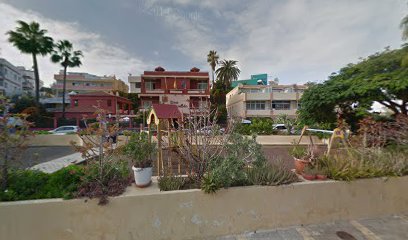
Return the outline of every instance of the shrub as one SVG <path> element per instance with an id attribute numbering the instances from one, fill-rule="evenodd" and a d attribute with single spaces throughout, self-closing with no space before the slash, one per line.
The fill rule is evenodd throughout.
<path id="1" fill-rule="evenodd" d="M 182 177 L 170 175 L 171 176 L 162 176 L 158 178 L 158 183 L 160 191 L 169 191 L 178 190 L 182 189 L 186 181 L 186 179 Z"/>
<path id="2" fill-rule="evenodd" d="M 247 171 L 248 182 L 252 185 L 277 185 L 293 183 L 298 181 L 298 178 L 296 174 L 286 168 L 283 161 L 279 161 L 276 163 L 266 163 L 261 166 L 257 166 L 253 168 L 248 168 Z"/>
<path id="3" fill-rule="evenodd" d="M 386 149 L 378 149 L 374 150 L 370 149 L 352 149 L 349 154 L 339 154 L 329 157 L 319 158 L 318 164 L 322 167 L 327 169 L 328 177 L 337 180 L 343 180 L 350 181 L 354 179 L 393 176 L 403 176 L 408 174 L 408 157 L 407 152 L 401 152 L 389 151 Z"/>
<path id="4" fill-rule="evenodd" d="M 125 147 L 125 152 L 132 160 L 135 167 L 143 168 L 152 166 L 152 160 L 151 156 L 153 152 L 157 149 L 155 143 L 151 142 L 147 133 L 143 132 L 140 133 L 133 133 L 131 136 L 129 141 Z"/>
<path id="5" fill-rule="evenodd" d="M 208 194 L 212 194 L 216 192 L 216 191 L 220 189 L 220 184 L 219 182 L 214 175 L 211 174 L 207 172 L 203 177 L 202 180 L 201 186 L 201 190 Z"/>
<path id="6" fill-rule="evenodd" d="M 130 175 L 130 173 L 127 162 L 117 158 L 111 155 L 105 155 L 103 160 L 104 164 L 98 164 L 100 163 L 92 159 L 84 169 L 84 173 L 76 196 L 80 197 L 99 198 L 99 204 L 103 205 L 108 203 L 108 196 L 117 196 L 121 194 L 125 191 L 126 187 L 129 186 L 132 181 Z"/>
<path id="7" fill-rule="evenodd" d="M 0 192 L 0 201 L 11 201 L 35 199 L 54 198 L 61 198 L 68 199 L 73 197 L 78 189 L 83 172 L 83 167 L 74 165 L 71 165 L 56 172 L 49 174 L 38 171 L 30 170 L 19 170 L 9 171 L 9 187 L 4 191 Z"/>

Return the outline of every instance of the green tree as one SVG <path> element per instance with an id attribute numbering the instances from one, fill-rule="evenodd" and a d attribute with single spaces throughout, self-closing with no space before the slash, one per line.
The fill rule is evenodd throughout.
<path id="1" fill-rule="evenodd" d="M 215 77 L 214 74 L 216 65 L 217 67 L 219 56 L 218 57 L 217 52 L 214 50 L 210 50 L 207 56 L 207 61 L 209 64 L 212 70 L 212 86 L 214 86 Z"/>
<path id="2" fill-rule="evenodd" d="M 233 80 L 238 80 L 239 74 L 240 74 L 240 70 L 237 66 L 238 61 L 232 60 L 222 60 L 220 63 L 220 67 L 216 70 L 217 78 L 220 82 L 221 81 L 224 86 L 224 90 L 229 89 Z"/>
<path id="3" fill-rule="evenodd" d="M 66 86 L 66 82 L 67 68 L 70 67 L 78 67 L 82 64 L 81 60 L 82 54 L 82 52 L 78 50 L 74 52 L 72 43 L 66 40 L 60 40 L 55 46 L 56 49 L 52 52 L 51 58 L 52 62 L 56 63 L 60 63 L 63 68 L 63 95 L 62 118 L 65 118 L 65 106 Z"/>
<path id="4" fill-rule="evenodd" d="M 301 107 L 299 114 L 302 123 L 310 125 L 324 123 L 332 123 L 336 121 L 336 112 L 341 112 L 345 120 L 351 125 L 360 118 L 370 114 L 373 102 L 377 102 L 381 104 L 395 115 L 399 113 L 408 115 L 408 68 L 402 66 L 402 60 L 408 53 L 408 46 L 401 49 L 393 50 L 386 49 L 382 52 L 374 54 L 356 64 L 349 64 L 343 68 L 336 74 L 330 75 L 327 81 L 311 86 L 303 95 L 301 99 Z"/>
<path id="5" fill-rule="evenodd" d="M 15 31 L 8 31 L 6 34 L 9 36 L 8 41 L 11 43 L 23 53 L 30 54 L 32 55 L 34 72 L 35 76 L 35 82 L 36 102 L 39 103 L 39 83 L 40 79 L 38 66 L 37 59 L 37 55 L 41 55 L 44 56 L 52 52 L 53 48 L 53 39 L 46 35 L 47 30 L 41 29 L 39 23 L 35 22 L 27 23 L 22 20 L 17 21 L 18 26 L 16 27 Z"/>

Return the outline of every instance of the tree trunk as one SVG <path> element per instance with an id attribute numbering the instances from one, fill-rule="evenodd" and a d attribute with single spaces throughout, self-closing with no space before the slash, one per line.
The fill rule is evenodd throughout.
<path id="1" fill-rule="evenodd" d="M 63 84 L 63 94 L 62 98 L 63 102 L 62 111 L 62 119 L 65 119 L 65 104 L 66 88 L 66 78 L 67 70 L 67 66 L 64 66 Z"/>
<path id="2" fill-rule="evenodd" d="M 3 191 L 7 189 L 8 185 L 8 151 L 9 150 L 5 149 L 4 160 L 4 162 L 2 166 L 2 172 L 1 187 L 1 191 Z"/>
<path id="3" fill-rule="evenodd" d="M 33 64 L 35 79 L 35 93 L 37 105 L 39 102 L 39 86 L 40 80 L 38 67 L 36 55 L 35 53 L 32 54 L 33 60 Z"/>
<path id="4" fill-rule="evenodd" d="M 215 79 L 214 70 L 213 68 L 212 70 L 212 88 L 214 88 Z"/>

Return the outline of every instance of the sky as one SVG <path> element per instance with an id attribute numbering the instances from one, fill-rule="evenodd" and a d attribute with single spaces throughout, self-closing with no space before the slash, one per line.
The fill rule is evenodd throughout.
<path id="1" fill-rule="evenodd" d="M 138 75 L 147 70 L 152 70 L 157 66 L 163 66 L 166 70 L 187 71 L 195 66 L 204 71 L 211 71 L 205 59 L 210 50 L 216 50 L 221 59 L 237 60 L 241 71 L 240 79 L 247 79 L 252 74 L 267 73 L 272 78 L 276 77 L 284 84 L 323 81 L 332 73 L 351 62 L 356 62 L 361 58 L 382 50 L 387 46 L 398 49 L 402 43 L 399 23 L 408 12 L 407 0 L 254 0 L 250 1 L 242 0 L 114 0 L 0 0 L 0 57 L 5 58 L 13 64 L 31 68 L 32 60 L 30 55 L 22 54 L 8 42 L 6 32 L 15 29 L 17 20 L 36 21 L 56 40 L 66 39 L 72 42 L 76 50 L 82 50 L 84 54 L 83 65 L 79 68 L 73 68 L 68 71 L 87 72 L 99 75 L 113 75 L 127 82 L 128 74 Z M 60 66 L 51 62 L 48 56 L 39 58 L 40 76 L 47 86 L 53 82 L 53 74 L 60 70 Z"/>

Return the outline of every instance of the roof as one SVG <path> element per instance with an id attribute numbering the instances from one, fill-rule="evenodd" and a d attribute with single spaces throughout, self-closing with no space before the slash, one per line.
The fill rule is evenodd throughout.
<path id="1" fill-rule="evenodd" d="M 162 119 L 181 118 L 182 118 L 182 114 L 177 105 L 167 104 L 153 104 L 153 109 L 157 118 Z"/>

